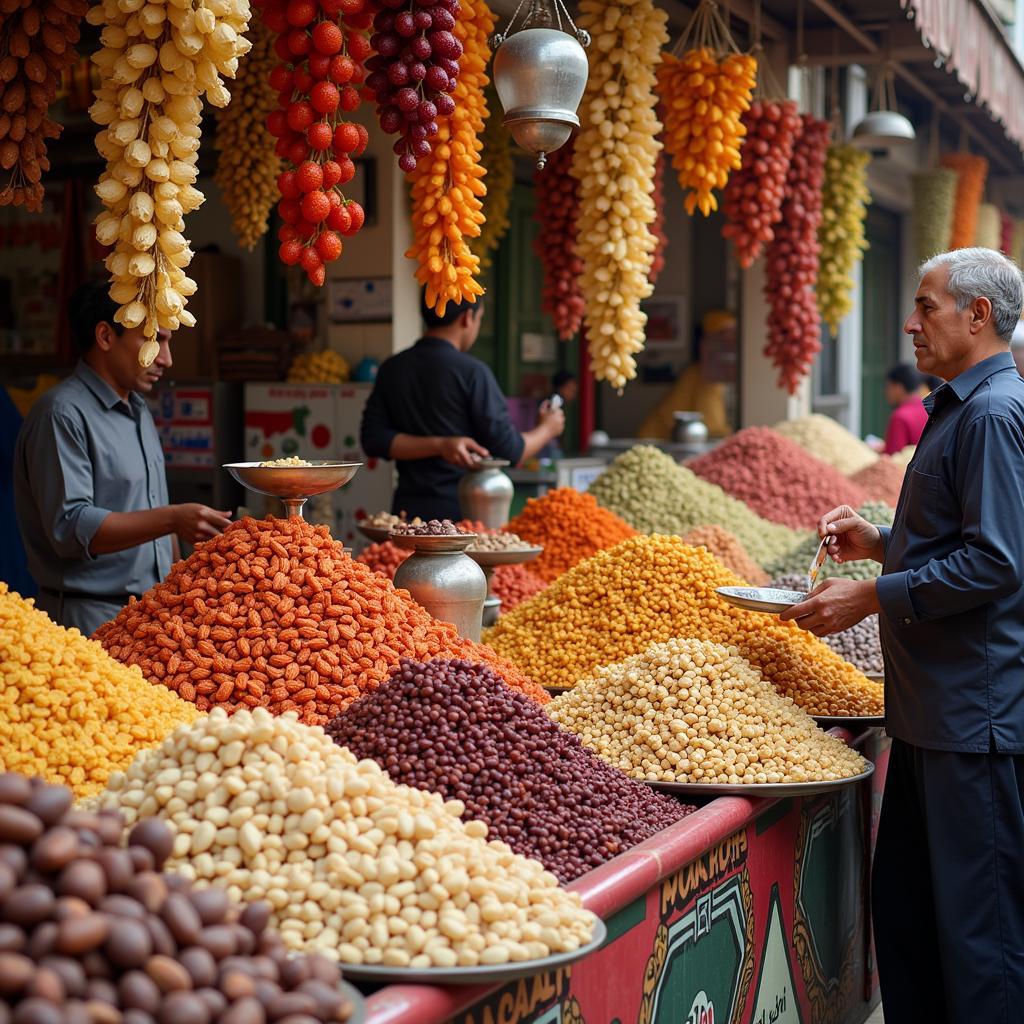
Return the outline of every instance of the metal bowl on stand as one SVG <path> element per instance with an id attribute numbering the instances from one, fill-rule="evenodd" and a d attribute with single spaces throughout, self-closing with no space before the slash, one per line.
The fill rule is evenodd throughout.
<path id="1" fill-rule="evenodd" d="M 458 497 L 463 517 L 484 524 L 489 530 L 499 530 L 507 524 L 514 494 L 514 483 L 502 470 L 511 464 L 506 460 L 496 459 L 483 459 L 460 479 L 458 486 Z"/>
<path id="2" fill-rule="evenodd" d="M 266 466 L 255 462 L 227 464 L 223 466 L 238 482 L 251 491 L 280 499 L 284 505 L 287 515 L 302 518 L 302 511 L 306 501 L 311 497 L 339 489 L 350 481 L 362 464 L 322 461 L 300 466 Z"/>
<path id="3" fill-rule="evenodd" d="M 483 623 L 484 627 L 494 625 L 500 613 L 501 600 L 494 594 L 492 586 L 494 570 L 499 566 L 523 564 L 534 560 L 544 551 L 543 546 L 526 548 L 502 550 L 467 550 L 467 555 L 475 561 L 484 572 L 487 581 L 488 597 L 485 602 Z"/>

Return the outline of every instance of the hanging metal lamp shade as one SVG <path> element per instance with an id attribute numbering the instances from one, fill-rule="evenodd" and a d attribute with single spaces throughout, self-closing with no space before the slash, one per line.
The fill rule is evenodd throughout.
<path id="1" fill-rule="evenodd" d="M 522 148 L 536 155 L 538 167 L 544 168 L 547 154 L 561 147 L 580 124 L 576 111 L 583 95 L 588 75 L 588 62 L 584 47 L 590 43 L 589 33 L 577 31 L 575 37 L 555 25 L 556 17 L 560 27 L 562 14 L 572 24 L 560 0 L 553 1 L 562 8 L 554 13 L 544 0 L 534 0 L 523 27 L 513 32 L 517 11 L 504 34 L 497 34 L 491 39 L 494 50 L 493 80 L 505 114 L 503 120 L 515 140 Z"/>
<path id="2" fill-rule="evenodd" d="M 887 65 L 882 69 L 876 92 L 876 104 L 878 108 L 865 115 L 854 127 L 851 133 L 851 142 L 866 148 L 889 148 L 906 144 L 915 140 L 916 132 L 912 123 L 896 109 L 896 99 L 892 67 Z"/>

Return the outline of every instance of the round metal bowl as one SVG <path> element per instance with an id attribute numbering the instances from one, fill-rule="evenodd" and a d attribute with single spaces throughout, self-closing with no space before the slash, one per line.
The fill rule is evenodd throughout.
<path id="1" fill-rule="evenodd" d="M 447 553 L 464 552 L 476 540 L 478 535 L 474 533 L 470 533 L 455 535 L 413 535 L 391 532 L 387 538 L 400 547 L 417 552 L 434 553 Z"/>
<path id="2" fill-rule="evenodd" d="M 308 466 L 263 466 L 256 462 L 227 464 L 223 467 L 240 483 L 248 489 L 265 495 L 285 499 L 307 498 L 336 490 L 349 482 L 363 463 L 313 462 Z"/>
<path id="3" fill-rule="evenodd" d="M 513 549 L 501 551 L 477 550 L 470 549 L 465 552 L 483 568 L 492 568 L 505 565 L 523 564 L 535 560 L 542 552 L 544 547 L 529 547 L 531 548 Z"/>

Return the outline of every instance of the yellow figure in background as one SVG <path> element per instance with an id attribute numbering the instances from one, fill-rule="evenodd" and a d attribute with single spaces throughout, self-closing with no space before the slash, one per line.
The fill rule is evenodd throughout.
<path id="1" fill-rule="evenodd" d="M 734 345 L 737 319 L 732 314 L 724 311 L 712 310 L 704 315 L 693 359 L 658 405 L 642 424 L 637 437 L 664 440 L 671 440 L 674 423 L 674 413 L 678 411 L 692 411 L 701 413 L 711 438 L 727 437 L 732 431 L 727 415 L 724 384 L 706 380 L 704 374 L 705 360 L 714 347 L 727 342 Z"/>

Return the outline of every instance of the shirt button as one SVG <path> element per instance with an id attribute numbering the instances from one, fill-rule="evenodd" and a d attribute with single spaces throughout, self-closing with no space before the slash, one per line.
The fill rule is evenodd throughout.
<path id="1" fill-rule="evenodd" d="M 904 618 L 903 621 L 903 625 L 908 626 L 911 624 L 912 620 L 909 618 Z"/>

